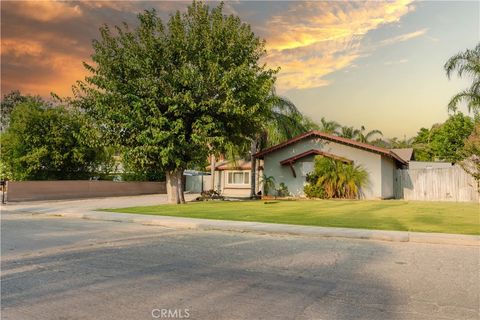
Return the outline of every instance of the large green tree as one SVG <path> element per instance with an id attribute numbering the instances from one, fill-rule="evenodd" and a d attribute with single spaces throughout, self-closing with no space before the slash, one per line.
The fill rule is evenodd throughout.
<path id="1" fill-rule="evenodd" d="M 208 155 L 222 153 L 229 144 L 241 144 L 254 138 L 270 114 L 272 102 L 270 98 L 277 70 L 272 70 L 258 61 L 265 55 L 264 42 L 252 32 L 251 28 L 237 17 L 224 15 L 222 3 L 213 9 L 202 3 L 193 2 L 184 14 L 177 11 L 165 25 L 154 10 L 146 11 L 138 16 L 138 26 L 132 29 L 126 25 L 116 26 L 114 32 L 107 26 L 100 27 L 100 39 L 93 42 L 93 64 L 84 63 L 91 75 L 78 85 L 75 91 L 80 103 L 90 112 L 103 122 L 109 137 L 129 150 L 130 156 L 140 164 L 157 162 L 166 170 L 168 196 L 170 201 L 176 203 L 184 202 L 181 178 L 185 168 L 204 162 Z"/>
<path id="2" fill-rule="evenodd" d="M 65 108 L 61 106 L 53 106 L 39 99 L 27 101 L 16 106 L 10 114 L 10 124 L 6 132 L 1 135 L 2 142 L 1 159 L 3 169 L 10 173 L 9 179 L 18 180 L 78 179 L 87 179 L 96 176 L 100 167 L 105 164 L 109 155 L 100 143 L 99 132 L 83 114 Z"/>
<path id="3" fill-rule="evenodd" d="M 462 91 L 454 96 L 449 103 L 448 108 L 454 112 L 462 101 L 466 103 L 468 110 L 477 115 L 480 111 L 480 43 L 478 43 L 474 49 L 468 49 L 455 55 L 448 60 L 444 66 L 448 78 L 450 78 L 455 71 L 459 77 L 466 76 L 472 78 L 472 83 L 470 87 Z"/>

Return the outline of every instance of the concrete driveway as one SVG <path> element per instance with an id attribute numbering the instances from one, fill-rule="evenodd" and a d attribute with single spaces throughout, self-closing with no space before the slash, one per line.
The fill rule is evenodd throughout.
<path id="1" fill-rule="evenodd" d="M 42 201 L 8 202 L 8 205 L 3 205 L 2 210 L 4 212 L 19 212 L 42 213 L 80 213 L 102 208 L 117 208 L 135 206 L 144 206 L 166 204 L 167 202 L 167 194 L 155 194 L 153 195 L 132 196 L 116 197 L 96 198 L 72 200 Z M 185 194 L 186 201 L 190 201 L 199 196 L 199 194 Z"/>
<path id="2" fill-rule="evenodd" d="M 480 253 L 478 247 L 355 240 L 326 239 L 292 236 L 247 234 L 212 231 L 181 230 L 136 224 L 51 217 L 9 211 L 3 214 L 1 223 L 2 271 L 2 319 L 168 319 L 282 319 L 479 319 L 479 273 Z M 106 207 L 94 200 L 93 207 Z"/>

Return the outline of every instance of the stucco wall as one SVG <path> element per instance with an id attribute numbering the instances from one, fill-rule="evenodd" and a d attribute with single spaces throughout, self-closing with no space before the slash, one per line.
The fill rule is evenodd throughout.
<path id="1" fill-rule="evenodd" d="M 382 175 L 382 198 L 385 199 L 395 198 L 395 193 L 394 189 L 395 185 L 395 178 L 396 166 L 395 161 L 391 159 L 383 156 L 381 161 Z"/>
<path id="2" fill-rule="evenodd" d="M 320 150 L 353 160 L 356 165 L 362 165 L 367 171 L 369 175 L 369 185 L 362 190 L 363 198 L 368 199 L 378 199 L 382 198 L 382 164 L 381 155 L 345 145 L 313 137 L 311 138 L 302 140 L 291 145 L 268 154 L 264 158 L 264 171 L 266 176 L 274 176 L 276 181 L 277 187 L 280 182 L 284 182 L 293 196 L 304 196 L 303 189 L 305 182 L 305 177 L 301 175 L 302 162 L 309 161 L 313 161 L 313 157 L 301 159 L 295 163 L 294 167 L 297 174 L 296 178 L 293 177 L 291 170 L 289 166 L 282 166 L 279 162 L 306 151 L 313 149 Z"/>
<path id="3" fill-rule="evenodd" d="M 146 194 L 166 193 L 165 182 L 125 182 L 103 181 L 73 180 L 66 180 L 62 181 L 30 181 L 8 182 L 8 192 L 7 197 L 8 201 L 54 200 L 101 197 L 120 196 L 128 196 Z"/>

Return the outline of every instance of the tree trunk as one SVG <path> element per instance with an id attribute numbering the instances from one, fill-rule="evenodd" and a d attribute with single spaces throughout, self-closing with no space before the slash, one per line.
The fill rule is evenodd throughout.
<path id="1" fill-rule="evenodd" d="M 260 162 L 262 162 L 258 159 L 254 162 L 256 162 L 256 169 L 255 167 L 256 173 L 255 181 L 256 187 L 255 185 L 257 194 L 261 189 L 260 182 L 261 173 L 260 170 Z"/>
<path id="2" fill-rule="evenodd" d="M 177 177 L 176 173 L 171 171 L 167 171 L 166 174 L 166 181 L 167 197 L 167 201 L 172 204 L 177 204 L 178 202 L 177 181 Z"/>
<path id="3" fill-rule="evenodd" d="M 210 163 L 211 169 L 211 189 L 214 190 L 215 190 L 215 170 L 216 162 L 215 155 L 212 154 L 211 157 L 211 165 Z"/>
<path id="4" fill-rule="evenodd" d="M 177 203 L 184 204 L 185 204 L 184 190 L 183 183 L 183 169 L 180 169 L 176 171 L 177 177 Z"/>
<path id="5" fill-rule="evenodd" d="M 174 204 L 184 204 L 185 202 L 183 183 L 183 169 L 179 169 L 172 171 L 168 171 L 166 174 L 167 199 L 169 203 Z"/>
<path id="6" fill-rule="evenodd" d="M 256 153 L 257 149 L 257 145 L 256 140 L 252 140 L 251 145 L 251 170 L 250 185 L 251 183 L 250 195 L 251 199 L 256 197 L 256 179 L 257 163 L 256 159 L 253 155 Z"/>

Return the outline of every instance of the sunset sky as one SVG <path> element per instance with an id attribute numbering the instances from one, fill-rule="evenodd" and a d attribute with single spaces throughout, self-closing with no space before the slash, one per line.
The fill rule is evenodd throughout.
<path id="1" fill-rule="evenodd" d="M 447 2 L 443 1 L 415 2 L 407 0 L 386 2 L 337 2 L 235 1 L 226 3 L 225 12 L 236 14 L 251 25 L 254 31 L 266 40 L 268 53 L 265 61 L 273 67 L 280 66 L 281 70 L 277 82 L 277 92 L 291 99 L 305 114 L 318 121 L 322 116 L 345 125 L 383 130 L 385 137 L 414 135 L 418 129 L 446 119 L 448 102 L 451 96 L 468 85 L 468 81 L 455 78 L 448 80 L 442 66 L 450 56 L 467 48 L 473 48 L 479 40 L 479 2 Z M 98 36 L 98 27 L 104 23 L 115 25 L 124 21 L 133 26 L 136 22 L 136 14 L 147 8 L 155 8 L 165 19 L 176 10 L 184 10 L 190 2 L 132 1 L 65 2 L 45 1 L 30 2 L 20 1 L 1 1 L 1 85 L 2 95 L 14 89 L 47 97 L 51 91 L 64 96 L 71 94 L 71 84 L 85 76 L 81 61 L 88 61 L 91 53 L 91 40 Z"/>

